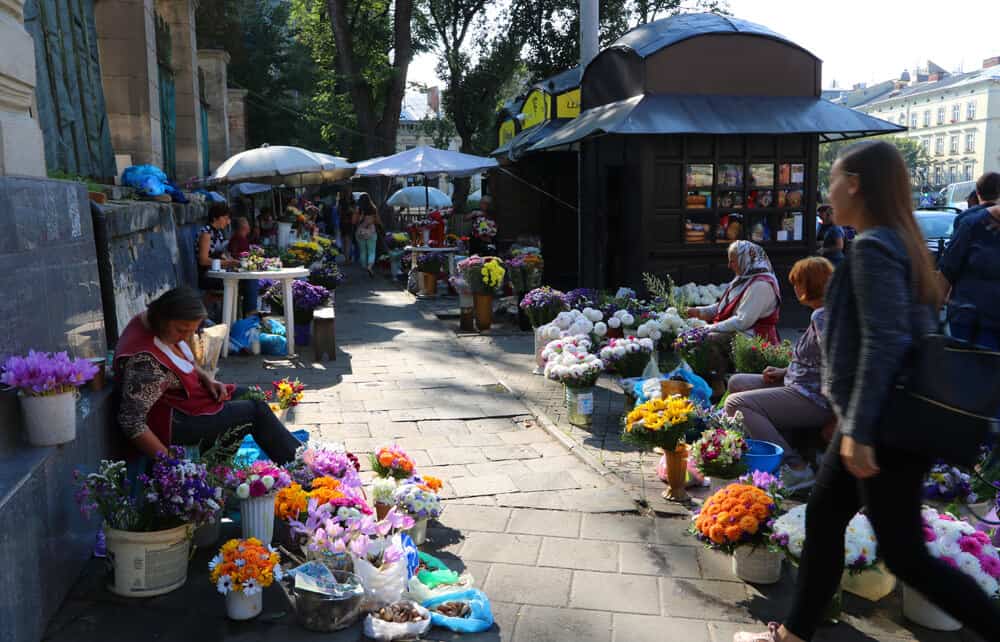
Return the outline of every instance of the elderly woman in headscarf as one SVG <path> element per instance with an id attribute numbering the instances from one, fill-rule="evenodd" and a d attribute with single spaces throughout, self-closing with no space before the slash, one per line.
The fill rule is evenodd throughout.
<path id="1" fill-rule="evenodd" d="M 772 343 L 779 342 L 777 327 L 781 300 L 779 283 L 764 249 L 755 243 L 741 240 L 732 243 L 728 250 L 729 267 L 736 275 L 716 304 L 689 308 L 688 315 L 709 322 L 707 329 L 721 340 L 729 341 L 735 333 L 740 332 L 750 336 L 757 335 Z"/>

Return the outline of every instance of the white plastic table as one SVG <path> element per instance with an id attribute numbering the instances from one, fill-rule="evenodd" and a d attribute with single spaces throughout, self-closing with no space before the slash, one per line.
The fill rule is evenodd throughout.
<path id="1" fill-rule="evenodd" d="M 222 280 L 224 285 L 223 296 L 223 322 L 231 330 L 236 315 L 238 298 L 237 293 L 237 288 L 239 280 L 260 279 L 270 279 L 281 283 L 283 287 L 283 297 L 285 313 L 287 348 L 287 356 L 295 355 L 294 332 L 294 323 L 292 283 L 296 278 L 308 277 L 309 272 L 308 268 L 285 268 L 275 271 L 234 272 L 208 270 L 205 276 Z M 228 336 L 223 345 L 221 357 L 227 357 L 229 349 Z"/>
<path id="2" fill-rule="evenodd" d="M 419 246 L 407 245 L 403 250 L 411 252 L 411 268 L 415 269 L 417 266 L 417 257 L 418 253 L 438 254 L 452 254 L 457 253 L 458 249 L 457 247 L 439 247 Z"/>

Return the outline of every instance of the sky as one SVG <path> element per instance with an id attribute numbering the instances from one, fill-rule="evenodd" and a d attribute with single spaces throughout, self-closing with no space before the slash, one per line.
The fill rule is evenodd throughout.
<path id="1" fill-rule="evenodd" d="M 764 25 L 809 50 L 823 61 L 823 87 L 847 87 L 860 82 L 872 83 L 898 77 L 903 70 L 926 65 L 928 58 L 948 71 L 980 69 L 983 59 L 1000 55 L 1000 0 L 731 0 L 730 13 L 734 16 Z M 410 67 L 409 80 L 430 84 L 439 84 L 434 69 L 437 60 L 432 54 L 415 58 Z"/>

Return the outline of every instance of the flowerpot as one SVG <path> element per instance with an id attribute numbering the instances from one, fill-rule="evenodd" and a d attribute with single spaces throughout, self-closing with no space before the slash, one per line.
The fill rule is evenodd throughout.
<path id="1" fill-rule="evenodd" d="M 337 595 L 327 595 L 316 592 L 290 589 L 298 622 L 308 630 L 318 632 L 331 632 L 344 629 L 356 623 L 361 613 L 362 602 L 365 592 L 360 578 L 353 573 L 342 571 L 334 571 L 334 577 L 341 586 L 347 585 L 352 587 Z"/>
<path id="2" fill-rule="evenodd" d="M 921 594 L 907 585 L 903 583 L 902 596 L 902 610 L 905 617 L 917 624 L 929 629 L 940 631 L 956 631 L 962 628 L 962 624 L 947 614 L 929 601 Z"/>
<path id="3" fill-rule="evenodd" d="M 250 596 L 242 591 L 231 591 L 226 594 L 226 609 L 227 617 L 233 620 L 248 620 L 254 618 L 262 612 L 263 596 L 263 591 L 259 590 Z"/>
<path id="4" fill-rule="evenodd" d="M 568 421 L 573 425 L 584 427 L 592 425 L 593 421 L 593 410 L 594 404 L 593 387 L 581 388 L 572 388 L 565 385 L 565 396 L 568 414 Z"/>
<path id="5" fill-rule="evenodd" d="M 265 545 L 269 545 L 273 539 L 274 527 L 274 497 L 271 493 L 260 497 L 252 497 L 240 500 L 242 535 L 243 539 L 256 538 Z"/>
<path id="6" fill-rule="evenodd" d="M 474 294 L 474 303 L 476 324 L 479 331 L 489 330 L 492 324 L 493 312 L 493 296 L 490 294 Z"/>
<path id="7" fill-rule="evenodd" d="M 311 342 L 311 322 L 297 323 L 294 324 L 295 332 L 295 342 L 296 346 L 309 346 Z"/>
<path id="8" fill-rule="evenodd" d="M 543 375 L 545 362 L 541 355 L 544 350 L 547 342 L 542 336 L 541 328 L 535 328 L 534 333 L 534 350 L 535 368 L 532 374 Z"/>
<path id="9" fill-rule="evenodd" d="M 221 523 L 222 513 L 220 509 L 213 517 L 212 521 L 203 524 L 195 529 L 192 538 L 192 545 L 198 548 L 205 549 L 213 547 L 217 542 L 221 535 Z"/>
<path id="10" fill-rule="evenodd" d="M 896 578 L 886 567 L 884 563 L 880 561 L 874 566 L 859 573 L 852 574 L 845 570 L 842 577 L 841 588 L 846 591 L 873 602 L 877 602 L 892 593 L 896 584 Z"/>
<path id="11" fill-rule="evenodd" d="M 272 411 L 275 415 L 282 423 L 286 423 L 288 419 L 288 408 L 280 408 L 277 403 L 273 403 L 268 405 Z"/>
<path id="12" fill-rule="evenodd" d="M 475 318 L 474 309 L 471 307 L 462 307 L 460 310 L 460 330 L 465 331 L 471 331 L 475 330 Z"/>
<path id="13" fill-rule="evenodd" d="M 52 446 L 74 441 L 76 434 L 76 400 L 79 392 L 75 390 L 54 395 L 32 396 L 19 394 L 27 440 L 32 446 Z"/>
<path id="14" fill-rule="evenodd" d="M 392 506 L 389 504 L 382 503 L 377 501 L 375 504 L 376 515 L 378 520 L 383 520 L 388 513 Z"/>
<path id="15" fill-rule="evenodd" d="M 292 223 L 288 222 L 278 222 L 277 227 L 277 242 L 279 250 L 285 250 L 289 245 L 291 241 Z"/>
<path id="16" fill-rule="evenodd" d="M 178 588 L 186 582 L 188 566 L 190 543 L 189 526 L 185 524 L 172 529 L 150 532 L 130 532 L 105 527 L 107 555 L 113 566 L 113 581 L 108 587 L 111 592 L 126 597 L 147 597 L 165 594 Z"/>
<path id="17" fill-rule="evenodd" d="M 437 292 L 437 275 L 433 273 L 421 272 L 421 293 L 428 296 L 436 296 Z"/>
<path id="18" fill-rule="evenodd" d="M 690 498 L 686 490 L 688 446 L 681 444 L 674 451 L 665 453 L 668 488 L 664 495 L 665 500 L 677 502 L 687 502 Z"/>
<path id="19" fill-rule="evenodd" d="M 424 518 L 415 521 L 414 526 L 406 531 L 413 541 L 415 545 L 420 546 L 426 541 L 428 519 Z"/>
<path id="20" fill-rule="evenodd" d="M 522 308 L 518 307 L 518 319 L 519 329 L 522 331 L 528 331 L 532 330 L 531 322 L 526 313 Z"/>
<path id="21" fill-rule="evenodd" d="M 736 547 L 732 559 L 732 571 L 743 581 L 755 584 L 774 584 L 780 580 L 783 555 L 778 552 L 771 551 L 762 546 L 755 547 L 748 545 Z"/>
<path id="22" fill-rule="evenodd" d="M 665 399 L 672 395 L 679 395 L 682 397 L 689 397 L 691 392 L 693 389 L 693 385 L 684 381 L 680 381 L 665 379 L 660 382 L 661 390 L 661 396 Z"/>

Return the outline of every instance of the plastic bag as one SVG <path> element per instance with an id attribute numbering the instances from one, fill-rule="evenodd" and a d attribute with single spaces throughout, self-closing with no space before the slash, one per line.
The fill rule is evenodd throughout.
<path id="1" fill-rule="evenodd" d="M 262 333 L 259 337 L 261 353 L 265 355 L 281 355 L 287 353 L 287 341 L 286 337 L 268 333 Z"/>
<path id="2" fill-rule="evenodd" d="M 644 403 L 651 399 L 660 397 L 659 380 L 667 380 L 679 377 L 693 386 L 690 398 L 704 407 L 711 408 L 711 388 L 707 382 L 688 368 L 682 366 L 666 374 L 662 375 L 657 379 L 643 379 L 634 385 L 633 391 L 639 403 Z"/>
<path id="3" fill-rule="evenodd" d="M 266 455 L 263 452 L 250 434 L 244 436 L 234 460 L 248 465 L 258 460 L 267 459 Z M 298 430 L 291 433 L 300 443 L 307 444 L 309 440 L 309 432 L 306 430 Z"/>
<path id="4" fill-rule="evenodd" d="M 494 620 L 489 600 L 483 592 L 474 589 L 435 598 L 424 602 L 423 606 L 430 610 L 432 624 L 460 633 L 478 633 L 486 631 L 492 627 Z M 467 603 L 471 611 L 467 617 L 449 617 L 429 609 L 444 603 L 457 601 Z"/>
<path id="5" fill-rule="evenodd" d="M 279 336 L 285 337 L 287 333 L 284 324 L 280 321 L 276 319 L 265 319 L 261 325 L 262 332 Z"/>
<path id="6" fill-rule="evenodd" d="M 252 335 L 253 330 L 259 328 L 259 319 L 256 317 L 247 317 L 233 322 L 230 332 L 229 337 L 230 352 L 238 353 L 244 351 L 250 351 Z"/>
<path id="7" fill-rule="evenodd" d="M 134 165 L 125 169 L 122 174 L 122 184 L 136 189 L 146 196 L 158 196 L 166 193 L 168 178 L 161 169 L 152 165 Z"/>
<path id="8" fill-rule="evenodd" d="M 398 601 L 407 587 L 407 566 L 404 560 L 400 560 L 381 569 L 377 569 L 367 560 L 352 555 L 354 563 L 354 573 L 360 577 L 365 588 L 366 596 L 370 603 L 369 607 L 379 607 Z"/>
<path id="9" fill-rule="evenodd" d="M 416 577 L 409 578 L 408 586 L 408 590 L 404 593 L 404 597 L 422 603 L 428 600 L 469 590 L 474 586 L 474 578 L 471 574 L 463 573 L 458 577 L 458 581 L 454 584 L 448 584 L 440 585 L 433 589 L 429 588 Z"/>
<path id="10" fill-rule="evenodd" d="M 420 563 L 420 554 L 416 545 L 408 534 L 404 532 L 399 535 L 401 544 L 407 560 L 407 581 L 416 575 L 416 570 Z"/>
<path id="11" fill-rule="evenodd" d="M 459 578 L 459 574 L 451 570 L 442 562 L 437 558 L 426 553 L 420 552 L 419 559 L 431 570 L 422 570 L 417 573 L 417 579 L 430 589 L 433 589 L 444 584 L 454 584 L 458 582 Z"/>
<path id="12" fill-rule="evenodd" d="M 412 603 L 419 612 L 428 617 L 417 622 L 397 623 L 387 622 L 370 614 L 366 617 L 364 624 L 364 634 L 370 638 L 381 641 L 388 641 L 415 638 L 427 632 L 431 625 L 431 619 L 429 611 L 415 602 Z"/>

